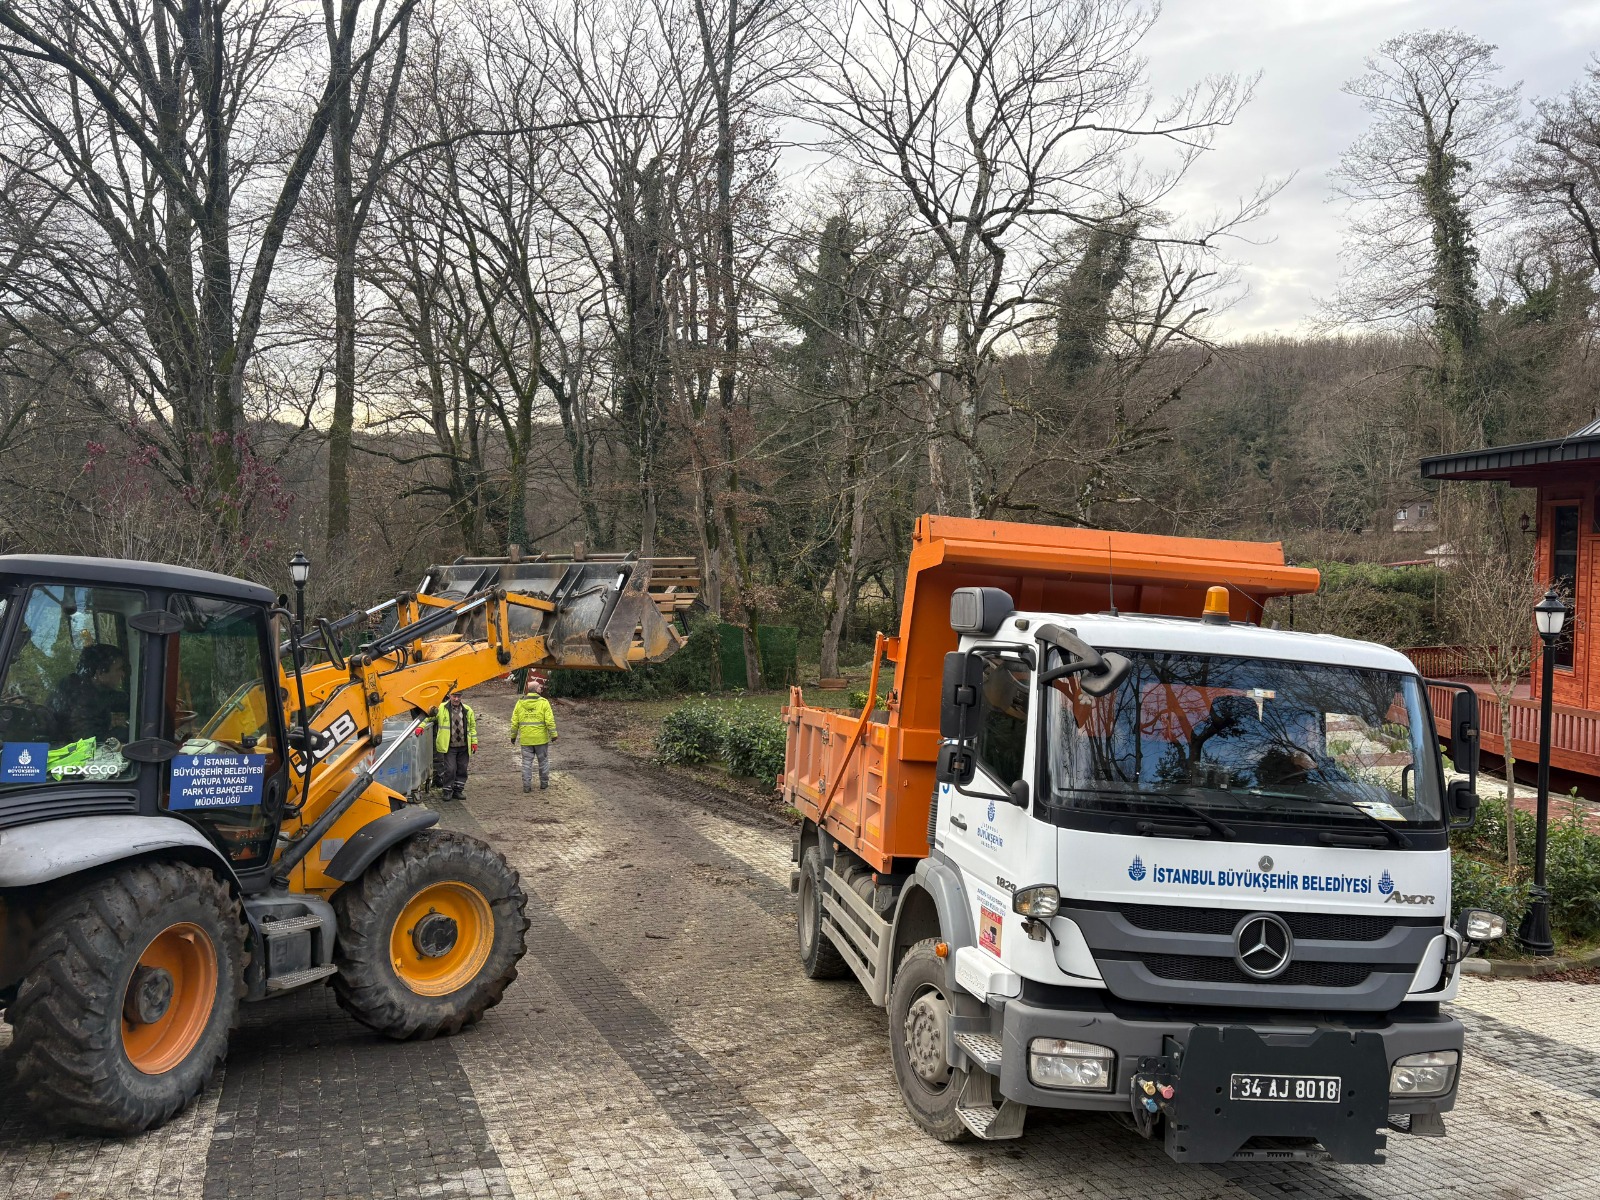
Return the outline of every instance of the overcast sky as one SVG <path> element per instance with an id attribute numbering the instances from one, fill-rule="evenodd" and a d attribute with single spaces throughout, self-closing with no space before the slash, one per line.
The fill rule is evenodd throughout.
<path id="1" fill-rule="evenodd" d="M 1600 0 L 1164 0 L 1163 13 L 1145 47 L 1156 92 L 1165 95 L 1210 72 L 1263 73 L 1252 104 L 1197 168 L 1186 198 L 1209 209 L 1249 190 L 1260 177 L 1298 173 L 1251 235 L 1264 243 L 1231 248 L 1248 292 L 1221 320 L 1218 332 L 1237 337 L 1273 332 L 1297 333 L 1337 282 L 1342 225 L 1340 205 L 1329 202 L 1329 171 L 1366 122 L 1358 102 L 1339 91 L 1343 83 L 1363 71 L 1363 58 L 1388 37 L 1415 29 L 1456 27 L 1497 45 L 1505 81 L 1522 81 L 1524 98 L 1563 92 L 1579 77 L 1586 61 L 1600 48 Z"/>

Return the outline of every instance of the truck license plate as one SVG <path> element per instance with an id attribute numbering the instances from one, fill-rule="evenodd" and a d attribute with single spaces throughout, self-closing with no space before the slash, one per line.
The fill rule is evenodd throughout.
<path id="1" fill-rule="evenodd" d="M 1340 1077 L 1292 1075 L 1235 1074 L 1231 1076 L 1230 1098 L 1237 1101 L 1339 1102 L 1343 1083 Z"/>

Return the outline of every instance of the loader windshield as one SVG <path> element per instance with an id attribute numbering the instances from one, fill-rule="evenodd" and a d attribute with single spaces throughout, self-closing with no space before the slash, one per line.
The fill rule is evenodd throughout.
<path id="1" fill-rule="evenodd" d="M 120 752 L 137 725 L 138 676 L 141 639 L 126 622 L 145 607 L 143 594 L 122 589 L 38 583 L 20 597 L 22 610 L 0 678 L 0 786 L 48 783 L 113 781 L 130 777 L 135 767 Z"/>
<path id="2" fill-rule="evenodd" d="M 1332 826 L 1370 832 L 1377 821 L 1392 829 L 1441 826 L 1442 800 L 1434 737 L 1418 678 L 1411 674 L 1331 665 L 1185 653 L 1122 651 L 1134 664 L 1128 678 L 1110 694 L 1090 698 L 1071 675 L 1052 684 L 1048 716 L 1051 747 L 1049 805 L 1064 811 L 1137 813 L 1182 819 L 1182 805 L 1199 806 L 1222 821 Z"/>

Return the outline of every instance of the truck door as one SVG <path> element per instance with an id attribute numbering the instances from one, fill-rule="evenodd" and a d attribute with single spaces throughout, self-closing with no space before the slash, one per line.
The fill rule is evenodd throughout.
<path id="1" fill-rule="evenodd" d="M 980 946 L 999 956 L 1004 920 L 1010 909 L 1010 889 L 1017 884 L 1016 873 L 1024 855 L 1030 818 L 1027 807 L 1011 802 L 1011 786 L 1027 779 L 1027 739 L 1032 681 L 1032 666 L 1019 655 L 1002 651 L 977 651 L 984 663 L 975 748 L 976 776 L 963 788 L 943 787 L 940 800 L 946 851 L 969 880 L 968 897 L 975 907 L 972 915 Z"/>
<path id="2" fill-rule="evenodd" d="M 285 793 L 286 776 L 277 675 L 270 652 L 265 614 L 255 605 L 205 597 L 174 594 L 167 608 L 182 620 L 182 629 L 167 638 L 163 695 L 166 735 L 177 745 L 162 800 L 165 807 L 209 827 L 237 870 L 243 873 L 268 866 Z"/>

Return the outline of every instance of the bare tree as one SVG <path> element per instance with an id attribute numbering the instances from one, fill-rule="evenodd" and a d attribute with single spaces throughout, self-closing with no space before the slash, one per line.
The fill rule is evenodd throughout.
<path id="1" fill-rule="evenodd" d="M 236 526 L 245 379 L 259 340 L 273 275 L 291 218 L 333 117 L 339 87 L 331 70 L 301 115 L 277 99 L 286 71 L 305 57 L 310 29 L 287 5 L 270 1 L 239 8 L 225 0 L 117 2 L 5 1 L 0 3 L 0 101 L 11 131 L 2 150 L 5 163 L 51 196 L 63 220 L 62 266 L 77 248 L 105 270 L 98 278 L 81 279 L 82 268 L 37 276 L 19 304 L 62 328 L 81 327 L 91 334 L 171 478 L 202 497 L 226 528 Z M 360 70 L 395 27 L 391 20 L 351 67 Z M 239 261 L 246 246 L 254 251 L 245 270 Z M 119 285 L 120 295 L 106 294 L 107 279 Z M 103 410 L 114 421 L 126 410 Z M 354 37 L 353 19 L 340 36 Z"/>
<path id="2" fill-rule="evenodd" d="M 1487 402 L 1475 373 L 1480 348 L 1483 305 L 1479 292 L 1477 241 L 1493 214 L 1497 172 L 1519 108 L 1518 86 L 1500 86 L 1494 47 L 1459 30 L 1414 32 L 1386 41 L 1367 62 L 1367 72 L 1344 87 L 1373 116 L 1368 130 L 1346 151 L 1334 176 L 1336 194 L 1348 201 L 1346 274 L 1329 314 L 1338 322 L 1431 324 L 1436 347 L 1438 392 L 1483 435 Z"/>
<path id="3" fill-rule="evenodd" d="M 1512 747 L 1511 699 L 1518 684 L 1526 680 L 1537 656 L 1530 615 L 1542 591 L 1534 579 L 1532 557 L 1525 554 L 1509 562 L 1494 538 L 1481 538 L 1478 545 L 1463 552 L 1451 573 L 1458 611 L 1467 647 L 1467 668 L 1470 674 L 1482 676 L 1497 699 L 1505 767 L 1508 869 L 1517 871 L 1515 820 L 1515 759 Z"/>
<path id="4" fill-rule="evenodd" d="M 1554 240 L 1592 273 L 1600 274 L 1600 58 L 1586 68 L 1585 77 L 1561 97 L 1537 101 L 1535 116 L 1511 172 L 1510 185 L 1514 193 L 1528 202 L 1533 212 L 1551 221 Z"/>
<path id="5" fill-rule="evenodd" d="M 944 317 L 929 347 L 935 368 L 928 393 L 929 469 L 937 507 L 955 506 L 977 515 L 995 511 L 1002 488 L 1002 465 L 1014 452 L 986 446 L 978 435 L 988 399 L 993 367 L 1051 319 L 1055 278 L 1050 250 L 1068 229 L 1134 230 L 1143 241 L 1178 239 L 1203 248 L 1260 210 L 1270 189 L 1259 189 L 1230 215 L 1182 234 L 1161 209 L 1189 168 L 1250 97 L 1250 82 L 1215 76 L 1158 109 L 1146 89 L 1138 47 L 1156 14 L 1127 0 L 911 0 L 850 0 L 810 27 L 826 67 L 804 103 L 839 155 L 901 188 L 937 252 L 941 269 L 933 276 Z M 1143 143 L 1159 144 L 1172 160 L 1163 170 L 1145 170 L 1137 153 Z M 954 444 L 962 477 L 953 478 L 945 458 Z"/>

